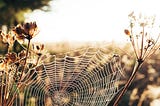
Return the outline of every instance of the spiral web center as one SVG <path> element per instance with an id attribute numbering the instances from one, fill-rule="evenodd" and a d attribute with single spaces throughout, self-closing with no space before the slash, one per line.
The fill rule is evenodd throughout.
<path id="1" fill-rule="evenodd" d="M 67 105 L 69 103 L 70 99 L 70 98 L 69 94 L 68 94 L 64 92 L 58 92 L 60 91 L 56 92 L 55 93 L 53 97 L 53 102 L 57 105 Z"/>

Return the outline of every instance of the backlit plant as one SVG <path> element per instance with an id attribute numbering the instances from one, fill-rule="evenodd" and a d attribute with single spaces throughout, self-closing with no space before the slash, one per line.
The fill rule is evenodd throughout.
<path id="1" fill-rule="evenodd" d="M 31 41 L 33 37 L 37 35 L 39 31 L 36 23 L 35 22 L 31 22 L 29 23 L 25 23 L 22 25 L 18 25 L 12 30 L 7 34 L 2 31 L 0 33 L 0 48 L 2 48 L 0 51 L 1 56 L 0 61 L 0 86 L 0 93 L 1 91 L 0 100 L 0 105 L 6 106 L 10 106 L 13 105 L 14 101 L 14 100 L 19 93 L 20 93 L 22 89 L 25 85 L 23 84 L 27 83 L 24 79 L 31 77 L 25 74 L 29 71 L 29 69 L 36 67 L 41 61 L 41 60 L 45 58 L 44 44 L 38 45 L 34 45 L 34 43 L 31 47 Z"/>
<path id="2" fill-rule="evenodd" d="M 160 34 L 156 35 L 154 34 L 157 34 L 155 24 L 155 16 L 149 16 L 151 17 L 144 16 L 141 14 L 139 14 L 138 18 L 136 15 L 135 16 L 133 11 L 132 13 L 128 15 L 128 16 L 130 23 L 129 28 L 124 30 L 124 32 L 129 38 L 135 54 L 136 58 L 136 62 L 132 73 L 130 77 L 124 87 L 122 91 L 119 95 L 114 104 L 114 106 L 117 106 L 119 101 L 129 86 L 132 82 L 137 72 L 146 59 L 147 59 L 159 49 L 160 45 L 159 39 L 160 35 Z"/>

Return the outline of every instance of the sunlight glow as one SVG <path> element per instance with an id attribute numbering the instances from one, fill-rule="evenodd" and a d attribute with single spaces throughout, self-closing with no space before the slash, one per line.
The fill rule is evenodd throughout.
<path id="1" fill-rule="evenodd" d="M 53 11 L 47 12 L 43 12 L 39 10 L 34 11 L 32 14 L 26 15 L 26 21 L 36 21 L 38 25 L 40 28 L 40 34 L 35 39 L 35 41 L 44 42 L 70 41 L 115 41 L 122 42 L 126 40 L 126 37 L 123 32 L 124 30 L 128 25 L 128 14 L 133 11 L 140 13 L 140 12 L 147 15 L 155 15 L 159 18 L 158 13 L 160 9 L 158 0 L 119 0 L 109 0 L 111 1 L 105 0 L 55 0 L 51 2 L 52 10 Z"/>

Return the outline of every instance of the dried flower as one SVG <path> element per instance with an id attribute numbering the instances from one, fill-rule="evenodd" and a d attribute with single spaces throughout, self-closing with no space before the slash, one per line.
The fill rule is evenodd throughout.
<path id="1" fill-rule="evenodd" d="M 134 12 L 133 12 L 129 15 L 128 15 L 130 20 L 130 24 L 134 24 L 134 26 L 130 26 L 130 31 L 127 29 L 124 30 L 124 33 L 127 35 L 129 35 L 131 43 L 133 47 L 134 51 L 136 55 L 137 60 L 143 61 L 148 57 L 152 55 L 157 49 L 160 45 L 159 41 L 160 39 L 159 40 L 160 35 L 158 35 L 156 39 L 153 38 L 151 34 L 152 30 L 154 31 L 153 29 L 155 18 L 154 16 L 149 17 L 143 16 L 141 13 L 137 18 L 134 14 Z M 131 34 L 132 34 L 132 38 L 131 35 Z M 129 33 L 131 32 L 133 33 Z"/>
<path id="2" fill-rule="evenodd" d="M 6 54 L 6 59 L 10 62 L 15 62 L 17 59 L 17 54 L 15 53 L 10 53 Z"/>
<path id="3" fill-rule="evenodd" d="M 24 31 L 21 25 L 17 25 L 17 28 L 16 26 L 14 30 L 13 28 L 13 32 L 16 34 L 16 38 L 19 40 L 24 40 L 26 36 L 24 35 Z"/>
<path id="4" fill-rule="evenodd" d="M 37 35 L 39 31 L 38 32 L 38 28 L 36 22 L 32 22 L 28 23 L 25 23 L 23 26 L 25 35 L 29 35 L 27 37 L 27 39 L 31 39 L 36 35 Z"/>
<path id="5" fill-rule="evenodd" d="M 17 25 L 17 27 L 12 31 L 15 32 L 17 39 L 22 40 L 26 39 L 30 40 L 31 39 L 36 35 L 37 35 L 39 31 L 38 32 L 38 28 L 36 22 L 29 22 L 31 23 L 26 23 L 22 25 Z"/>

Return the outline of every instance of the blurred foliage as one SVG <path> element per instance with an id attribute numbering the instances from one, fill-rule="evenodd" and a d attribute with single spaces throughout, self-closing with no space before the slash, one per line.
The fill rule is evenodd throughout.
<path id="1" fill-rule="evenodd" d="M 13 43 L 13 46 L 12 46 L 10 51 L 9 44 L 8 42 L 4 42 L 1 38 L 0 40 L 0 55 L 4 55 L 8 53 L 8 51 L 14 52 L 18 54 L 19 53 L 23 50 L 25 50 L 24 46 L 25 47 L 27 46 L 24 44 L 20 44 L 16 39 Z"/>
<path id="2" fill-rule="evenodd" d="M 2 37 L 1 35 L 0 37 L 0 55 L 3 55 L 7 54 L 9 48 L 9 44 L 7 42 L 3 42 Z"/>
<path id="3" fill-rule="evenodd" d="M 49 9 L 49 2 L 52 0 L 0 0 L 0 14 L 1 12 L 0 19 L 0 25 L 5 25 L 10 26 L 18 24 L 16 23 L 21 23 L 23 22 L 25 18 L 24 19 L 24 14 L 32 11 L 36 9 L 40 9 L 44 11 L 48 11 Z"/>
<path id="4" fill-rule="evenodd" d="M 24 46 L 26 45 L 22 46 L 24 45 L 21 44 L 16 40 L 15 39 L 12 49 L 12 51 L 18 54 L 19 53 L 23 50 L 25 50 Z"/>

